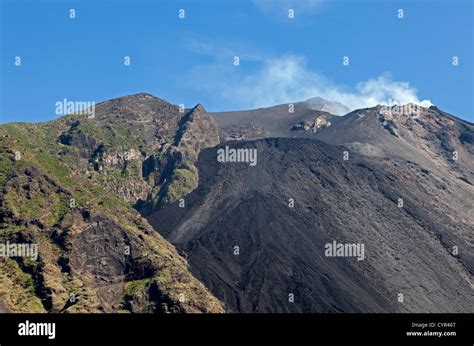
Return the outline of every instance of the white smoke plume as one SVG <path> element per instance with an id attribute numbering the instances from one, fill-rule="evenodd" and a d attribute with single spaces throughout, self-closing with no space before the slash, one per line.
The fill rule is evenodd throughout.
<path id="1" fill-rule="evenodd" d="M 230 97 L 239 99 L 253 108 L 264 107 L 285 103 L 303 100 L 318 96 L 330 101 L 336 101 L 342 103 L 352 110 L 360 108 L 372 107 L 378 104 L 388 105 L 414 103 L 425 107 L 431 105 L 430 100 L 420 100 L 417 95 L 417 90 L 407 82 L 393 81 L 388 73 L 359 83 L 350 91 L 333 83 L 323 76 L 307 69 L 304 58 L 292 56 L 282 58 L 267 60 L 263 64 L 262 69 L 255 74 L 245 77 L 238 83 L 224 89 L 224 94 L 229 93 Z"/>
<path id="2" fill-rule="evenodd" d="M 358 83 L 354 86 L 350 87 L 338 85 L 322 75 L 309 69 L 304 58 L 292 55 L 276 58 L 267 58 L 261 61 L 259 67 L 250 72 L 244 73 L 228 67 L 228 64 L 209 65 L 203 66 L 194 70 L 194 79 L 199 81 L 199 89 L 219 98 L 220 104 L 213 108 L 231 110 L 267 107 L 279 104 L 301 101 L 319 96 L 329 101 L 340 102 L 352 110 L 380 105 L 401 105 L 412 103 L 425 107 L 431 106 L 431 102 L 427 100 L 421 100 L 417 95 L 417 90 L 407 82 L 394 81 L 388 73 Z"/>

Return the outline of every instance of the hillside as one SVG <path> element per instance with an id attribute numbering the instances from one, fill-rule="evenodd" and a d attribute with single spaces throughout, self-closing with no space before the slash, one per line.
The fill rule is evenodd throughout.
<path id="1" fill-rule="evenodd" d="M 0 299 L 6 310 L 16 312 L 223 312 L 223 307 L 189 271 L 187 262 L 177 253 L 175 248 L 159 235 L 133 207 L 137 203 L 154 206 L 175 200 L 197 186 L 197 172 L 194 165 L 199 149 L 218 144 L 217 127 L 201 105 L 181 112 L 178 107 L 147 94 L 136 94 L 98 104 L 94 118 L 83 115 L 70 115 L 50 122 L 37 124 L 11 123 L 0 126 L 1 150 L 0 160 L 2 193 L 0 199 L 0 242 L 38 244 L 39 256 L 37 261 L 23 257 L 0 258 Z"/>

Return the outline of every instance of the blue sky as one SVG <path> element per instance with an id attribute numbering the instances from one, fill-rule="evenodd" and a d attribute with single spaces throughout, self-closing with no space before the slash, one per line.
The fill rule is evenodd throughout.
<path id="1" fill-rule="evenodd" d="M 443 110 L 474 122 L 473 79 L 473 5 L 471 0 L 411 0 L 407 1 L 277 0 L 186 0 L 168 1 L 114 0 L 50 1 L 1 0 L 0 123 L 15 121 L 43 121 L 55 118 L 55 102 L 63 100 L 99 102 L 119 96 L 141 92 L 147 92 L 174 103 L 191 107 L 200 102 L 210 111 L 244 109 L 302 100 L 310 97 L 319 96 L 345 103 L 354 108 L 392 100 L 402 102 L 429 100 Z M 76 9 L 76 19 L 69 19 L 70 9 Z M 459 66 L 452 66 L 453 55 L 459 58 Z M 179 19 L 179 9 L 185 9 L 185 19 Z M 15 56 L 21 56 L 21 66 L 15 66 Z M 124 56 L 131 58 L 130 66 L 124 66 Z M 294 9 L 294 19 L 288 18 L 288 9 Z M 398 18 L 398 9 L 404 9 L 404 19 Z M 349 66 L 343 65 L 343 56 L 349 57 Z M 234 56 L 239 56 L 239 66 L 234 65 Z"/>

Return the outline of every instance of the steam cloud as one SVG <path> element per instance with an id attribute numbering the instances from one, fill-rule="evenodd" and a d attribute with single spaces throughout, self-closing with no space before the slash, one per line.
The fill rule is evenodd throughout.
<path id="1" fill-rule="evenodd" d="M 261 61 L 258 68 L 249 73 L 245 73 L 227 63 L 201 66 L 193 71 L 194 79 L 199 86 L 201 92 L 205 91 L 214 97 L 218 96 L 221 104 L 213 106 L 218 110 L 231 109 L 245 109 L 267 107 L 279 104 L 301 101 L 318 96 L 330 101 L 342 103 L 351 110 L 376 106 L 378 104 L 389 105 L 413 103 L 427 108 L 433 104 L 428 100 L 420 100 L 417 95 L 417 90 L 407 82 L 394 81 L 388 73 L 358 83 L 350 88 L 336 84 L 324 76 L 309 69 L 305 59 L 299 56 L 290 55 L 276 58 L 267 58 Z"/>
<path id="2" fill-rule="evenodd" d="M 333 83 L 323 76 L 307 69 L 305 60 L 301 57 L 290 56 L 282 58 L 274 59 L 264 61 L 262 69 L 255 74 L 243 78 L 240 82 L 233 84 L 231 88 L 224 88 L 223 96 L 228 96 L 248 104 L 251 108 L 266 107 L 278 104 L 303 100 L 318 96 L 328 100 L 340 102 L 352 110 L 362 108 L 375 106 L 379 104 L 388 105 L 414 103 L 426 107 L 432 105 L 429 100 L 420 101 L 417 95 L 417 90 L 407 82 L 392 81 L 390 74 L 383 74 L 377 77 L 358 83 L 353 91 L 343 91 L 344 88 Z"/>

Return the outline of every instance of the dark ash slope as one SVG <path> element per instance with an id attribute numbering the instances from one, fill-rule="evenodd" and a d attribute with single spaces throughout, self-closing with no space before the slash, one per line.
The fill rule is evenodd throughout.
<path id="1" fill-rule="evenodd" d="M 185 198 L 186 208 L 172 204 L 149 216 L 148 220 L 187 257 L 192 271 L 222 301 L 236 312 L 473 312 L 474 301 L 472 277 L 474 266 L 471 234 L 474 214 L 451 206 L 451 201 L 456 199 L 454 181 L 445 181 L 416 164 L 394 159 L 368 158 L 351 153 L 348 162 L 342 159 L 345 148 L 328 145 L 312 139 L 266 139 L 250 142 L 228 142 L 231 147 L 258 148 L 258 163 L 254 168 L 244 163 L 217 163 L 215 147 L 201 152 L 198 164 L 200 175 L 199 187 Z M 324 245 L 335 241 L 347 243 L 364 243 L 366 259 L 325 257 Z M 459 256 L 451 255 L 453 245 L 459 247 Z M 287 206 L 290 198 L 296 200 L 294 209 Z M 403 293 L 404 303 L 397 302 L 398 293 Z M 404 208 L 398 208 L 398 198 L 403 198 Z M 295 302 L 289 302 L 289 294 L 294 294 Z M 239 246 L 240 254 L 234 255 L 235 246 Z"/>

